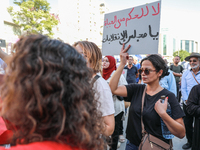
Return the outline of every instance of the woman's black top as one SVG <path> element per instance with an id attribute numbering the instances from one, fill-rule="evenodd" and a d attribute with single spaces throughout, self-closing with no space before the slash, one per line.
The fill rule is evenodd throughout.
<path id="1" fill-rule="evenodd" d="M 162 137 L 161 123 L 161 119 L 159 115 L 157 113 L 154 108 L 156 102 L 160 99 L 163 94 L 167 97 L 168 97 L 168 101 L 171 107 L 172 117 L 174 119 L 176 119 L 184 117 L 185 115 L 178 102 L 178 101 L 173 93 L 165 89 L 163 89 L 163 90 L 152 96 L 151 96 L 147 94 L 145 96 L 144 103 L 143 116 L 143 120 L 144 126 L 146 131 L 151 134 L 166 142 L 167 144 L 170 141 Z M 132 143 L 138 147 L 140 143 L 142 138 L 141 117 L 141 108 L 143 89 L 144 91 L 145 85 L 143 84 L 128 84 L 130 85 L 126 85 L 127 91 L 127 98 L 124 100 L 131 102 L 131 104 L 129 110 L 129 114 L 126 133 L 126 138 Z"/>

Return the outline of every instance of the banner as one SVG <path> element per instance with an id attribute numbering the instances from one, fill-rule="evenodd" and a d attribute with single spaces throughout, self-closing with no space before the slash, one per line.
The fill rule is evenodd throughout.
<path id="1" fill-rule="evenodd" d="M 131 44 L 131 47 L 128 52 L 130 54 L 149 54 L 158 53 L 159 34 L 160 24 L 161 1 L 151 3 L 132 8 L 105 14 L 104 19 L 103 39 L 102 42 L 102 54 L 105 55 L 119 55 L 121 48 L 123 43 L 125 43 L 125 47 L 126 47 Z"/>

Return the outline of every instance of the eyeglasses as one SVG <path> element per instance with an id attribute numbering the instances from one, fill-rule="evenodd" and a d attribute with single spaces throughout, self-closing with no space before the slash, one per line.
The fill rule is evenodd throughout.
<path id="1" fill-rule="evenodd" d="M 190 62 L 197 62 L 197 60 L 195 59 L 191 60 L 188 61 Z"/>
<path id="2" fill-rule="evenodd" d="M 153 70 L 145 68 L 146 69 L 139 69 L 138 71 L 140 75 L 141 75 L 144 70 L 145 75 L 149 75 L 150 73 L 151 72 L 156 71 L 158 70 Z"/>

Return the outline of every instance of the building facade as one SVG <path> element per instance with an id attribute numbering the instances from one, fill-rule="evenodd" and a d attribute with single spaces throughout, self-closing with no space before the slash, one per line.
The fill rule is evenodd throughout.
<path id="1" fill-rule="evenodd" d="M 68 0 L 58 0 L 58 12 L 60 20 L 58 35 L 62 40 L 70 44 L 73 44 L 74 42 L 82 40 L 87 40 L 96 43 L 100 48 L 102 44 L 101 42 L 102 40 L 103 26 L 103 22 L 104 14 L 107 10 L 104 3 L 103 3 L 98 0 L 72 0 L 74 1 Z"/>
<path id="2" fill-rule="evenodd" d="M 174 33 L 170 33 L 168 28 L 162 28 L 159 36 L 159 48 L 158 53 L 164 56 L 173 56 L 173 53 L 176 51 L 180 50 L 180 39 L 176 36 L 172 34 Z"/>
<path id="3" fill-rule="evenodd" d="M 177 51 L 181 50 L 185 50 L 190 53 L 193 52 L 199 52 L 198 49 L 198 42 L 194 40 L 184 40 L 177 37 L 179 36 L 177 36 L 172 33 L 170 33 L 168 28 L 162 28 L 159 37 L 159 48 L 158 53 L 166 57 L 172 57 L 174 52 Z"/>
<path id="4" fill-rule="evenodd" d="M 193 40 L 181 40 L 180 43 L 180 48 L 181 50 L 185 50 L 190 53 L 195 52 L 199 52 L 198 49 L 198 42 Z"/>

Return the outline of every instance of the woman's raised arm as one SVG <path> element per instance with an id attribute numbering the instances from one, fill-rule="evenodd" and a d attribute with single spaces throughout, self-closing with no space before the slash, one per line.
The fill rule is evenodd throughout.
<path id="1" fill-rule="evenodd" d="M 127 52 L 130 47 L 130 44 L 127 48 L 123 48 L 126 46 L 123 44 L 120 54 L 120 64 L 118 68 L 112 76 L 110 81 L 109 83 L 110 89 L 111 87 L 111 92 L 116 95 L 120 96 L 127 97 L 127 91 L 125 86 L 123 85 L 118 87 L 118 83 L 123 70 L 125 65 L 126 65 L 128 57 L 129 57 Z"/>

